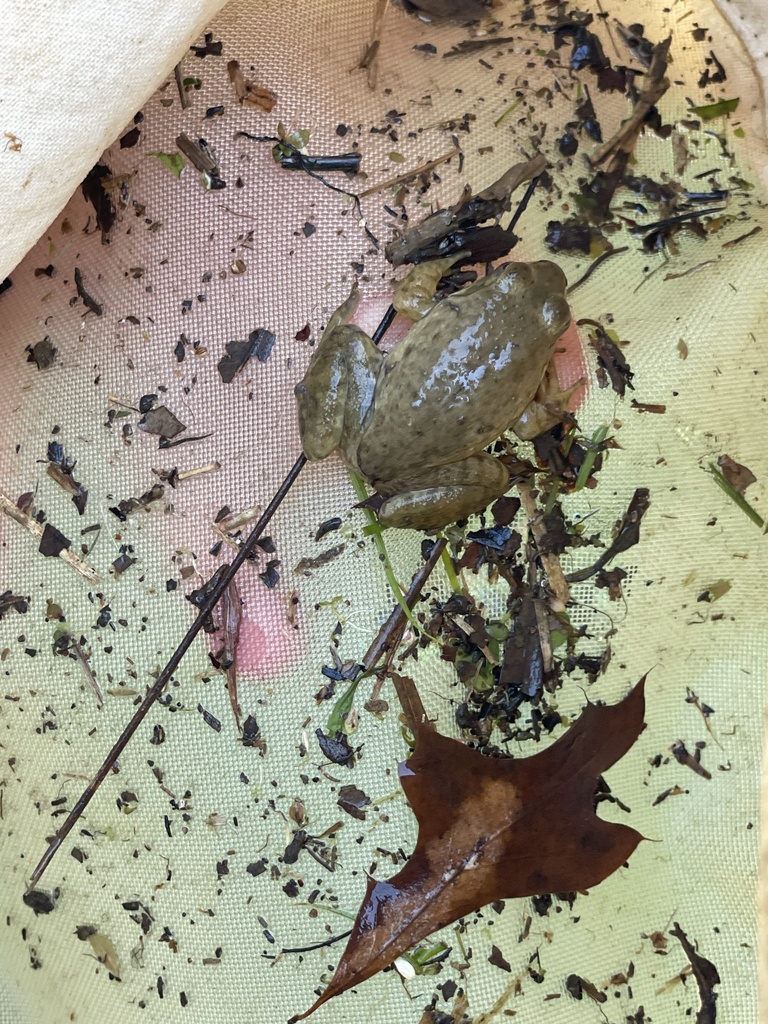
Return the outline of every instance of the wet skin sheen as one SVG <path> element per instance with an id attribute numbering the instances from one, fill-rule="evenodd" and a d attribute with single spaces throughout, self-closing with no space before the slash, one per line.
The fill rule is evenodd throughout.
<path id="1" fill-rule="evenodd" d="M 349 300 L 333 317 L 296 391 L 302 445 L 309 460 L 322 460 L 336 450 L 346 463 L 386 498 L 378 514 L 383 525 L 434 530 L 479 511 L 509 488 L 508 474 L 502 464 L 482 450 L 509 428 L 513 428 L 534 396 L 557 341 L 571 321 L 565 294 L 566 279 L 561 270 L 549 261 L 503 264 L 486 277 L 435 304 L 388 356 L 381 353 L 361 328 L 340 322 L 353 312 L 356 303 Z"/>

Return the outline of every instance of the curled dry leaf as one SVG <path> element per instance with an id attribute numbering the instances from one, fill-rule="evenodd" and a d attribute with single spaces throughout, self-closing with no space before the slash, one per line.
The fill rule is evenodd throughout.
<path id="1" fill-rule="evenodd" d="M 309 1010 L 292 1018 L 293 1022 L 303 1019 L 332 997 L 368 979 L 433 932 L 495 900 L 585 889 L 597 884 L 623 865 L 643 837 L 635 829 L 598 818 L 593 800 L 599 776 L 626 753 L 644 727 L 644 677 L 623 701 L 613 706 L 588 705 L 573 726 L 546 750 L 526 759 L 489 758 L 451 738 L 440 735 L 423 721 L 415 729 L 416 751 L 400 768 L 402 787 L 420 825 L 416 847 L 404 868 L 388 881 L 368 879 L 367 891 L 346 949 L 329 986 Z"/>

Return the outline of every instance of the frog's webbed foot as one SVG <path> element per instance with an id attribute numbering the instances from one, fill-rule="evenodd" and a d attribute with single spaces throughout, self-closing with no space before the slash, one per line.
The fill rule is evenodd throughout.
<path id="1" fill-rule="evenodd" d="M 501 462 L 486 453 L 480 453 L 458 462 L 403 476 L 394 481 L 378 482 L 377 486 L 386 496 L 377 514 L 383 526 L 429 530 L 435 530 L 481 511 L 492 501 L 504 494 L 509 486 L 509 474 Z"/>
<path id="2" fill-rule="evenodd" d="M 555 426 L 567 416 L 567 406 L 572 397 L 585 383 L 584 377 L 580 378 L 566 389 L 560 387 L 554 363 L 550 361 L 534 397 L 511 429 L 522 440 L 531 440 Z"/>

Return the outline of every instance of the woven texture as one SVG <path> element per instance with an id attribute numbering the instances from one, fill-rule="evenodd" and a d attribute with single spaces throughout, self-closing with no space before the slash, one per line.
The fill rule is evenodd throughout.
<path id="1" fill-rule="evenodd" d="M 244 0 L 228 5 L 210 29 L 224 56 L 185 59 L 184 74 L 201 80 L 182 111 L 173 77 L 144 106 L 139 145 L 103 154 L 117 187 L 118 222 L 104 246 L 90 206 L 78 192 L 12 276 L 14 286 L 0 297 L 2 347 L 0 489 L 14 501 L 26 491 L 102 578 L 91 584 L 59 560 L 38 554 L 36 540 L 16 523 L 0 517 L 0 590 L 30 597 L 26 615 L 9 610 L 0 623 L 3 680 L 0 851 L 0 1024 L 281 1022 L 306 1008 L 340 956 L 343 942 L 304 954 L 278 952 L 321 942 L 349 928 L 374 861 L 381 879 L 395 872 L 389 852 L 412 850 L 416 825 L 397 784 L 397 764 L 405 755 L 394 692 L 383 690 L 391 709 L 379 719 L 360 709 L 362 756 L 354 771 L 326 763 L 314 737 L 330 710 L 315 701 L 338 622 L 343 623 L 340 657 L 359 661 L 393 602 L 345 471 L 336 458 L 306 468 L 268 530 L 277 548 L 238 577 L 244 615 L 238 658 L 240 702 L 258 720 L 267 755 L 240 745 L 222 678 L 213 671 L 203 639 L 188 654 L 169 690 L 170 703 L 155 707 L 52 866 L 44 882 L 61 890 L 55 913 L 36 917 L 21 901 L 26 878 L 55 830 L 190 623 L 187 594 L 229 557 L 212 526 L 219 510 L 264 506 L 299 453 L 293 392 L 324 325 L 363 265 L 361 322 L 371 328 L 389 300 L 391 269 L 366 236 L 350 199 L 274 164 L 270 146 L 235 136 L 309 128 L 313 154 L 361 149 L 365 181 L 332 181 L 360 191 L 462 146 L 465 166 L 446 164 L 413 216 L 456 200 L 465 182 L 483 188 L 525 152 L 538 123 L 548 153 L 572 112 L 571 100 L 495 121 L 514 101 L 554 82 L 531 33 L 529 52 L 445 60 L 413 49 L 429 41 L 445 53 L 466 31 L 428 26 L 394 8 L 388 10 L 372 84 L 357 66 L 371 37 L 375 5 L 331 0 L 286 11 L 285 3 Z M 637 487 L 649 487 L 652 501 L 638 545 L 618 560 L 629 574 L 621 604 L 587 586 L 574 588 L 574 623 L 588 625 L 597 652 L 614 627 L 612 664 L 587 695 L 614 703 L 649 669 L 647 729 L 607 778 L 645 837 L 629 865 L 570 906 L 557 899 L 544 917 L 523 899 L 469 918 L 462 940 L 472 965 L 463 978 L 451 968 L 402 983 L 395 971 L 382 974 L 317 1011 L 317 1021 L 417 1024 L 434 994 L 445 1013 L 453 1003 L 434 987 L 453 977 L 466 991 L 474 1022 L 514 1011 L 527 1024 L 623 1021 L 643 1007 L 648 1021 L 682 1024 L 695 1016 L 699 996 L 682 948 L 668 935 L 663 949 L 649 939 L 676 920 L 720 973 L 718 1009 L 724 1021 L 756 1020 L 756 886 L 758 791 L 768 635 L 758 604 L 766 565 L 759 531 L 712 483 L 705 466 L 724 451 L 760 475 L 765 391 L 761 332 L 766 316 L 764 232 L 731 249 L 690 239 L 669 269 L 676 274 L 714 260 L 688 277 L 670 279 L 639 251 L 609 262 L 572 296 L 573 318 L 612 316 L 633 368 L 639 401 L 666 405 L 665 415 L 642 414 L 592 385 L 578 415 L 584 433 L 619 420 L 618 440 L 596 488 L 569 503 L 607 536 Z M 683 117 L 708 48 L 690 44 L 693 22 L 708 26 L 748 126 L 733 173 L 751 180 L 762 158 L 760 90 L 734 36 L 710 5 L 699 1 L 684 25 L 647 13 L 649 39 L 673 32 L 674 86 L 662 103 L 666 121 Z M 464 696 L 451 667 L 428 650 L 410 669 L 440 730 L 455 735 L 453 704 Z M 343 819 L 334 874 L 303 853 L 293 866 L 280 861 L 293 830 L 288 810 L 296 797 L 304 802 L 312 835 Z M 520 259 L 543 258 L 545 223 L 560 215 L 580 169 L 562 167 L 551 193 L 535 200 L 521 224 Z M 228 188 L 209 192 L 192 166 L 177 177 L 156 154 L 171 154 L 179 133 L 207 139 Z M 165 450 L 138 427 L 140 397 L 154 393 L 200 440 Z M 100 711 L 76 661 L 54 655 L 49 601 L 62 607 L 70 633 L 83 639 L 106 700 Z M 275 349 L 225 386 L 216 367 L 227 345 L 258 328 L 275 332 Z M 75 476 L 90 492 L 84 516 L 46 473 L 46 446 L 56 439 L 77 461 Z M 158 484 L 157 470 L 187 469 L 220 467 L 166 486 L 162 501 L 120 523 L 109 508 Z M 236 104 L 225 64 L 231 59 L 278 100 L 271 114 Z M 406 531 L 385 536 L 396 576 L 406 583 L 420 561 L 420 536 Z M 119 958 L 121 981 L 113 980 L 74 931 L 83 925 L 109 937 Z M 362 201 L 367 226 L 384 243 L 391 235 L 391 188 Z M 649 134 L 636 150 L 644 174 L 673 173 L 671 147 Z M 373 799 L 364 823 L 337 807 L 339 786 L 353 782 Z M 668 750 L 680 738 L 691 751 L 701 741 L 709 781 L 676 762 Z M 572 973 L 589 979 L 609 996 L 602 1006 L 569 996 L 564 981 Z M 343 542 L 344 552 L 311 575 L 294 575 L 296 563 Z M 39 371 L 24 351 L 47 336 L 58 350 L 55 366 Z M 688 174 L 725 164 L 717 139 L 701 135 L 702 152 Z M 562 713 L 573 716 L 583 704 L 586 682 L 571 678 L 559 696 Z M 470 576 L 468 583 L 499 614 L 506 595 Z M 74 268 L 104 314 L 89 314 L 75 297 Z M 731 589 L 712 605 L 696 598 L 721 578 Z M 118 579 L 109 567 L 126 546 L 135 563 Z M 269 590 L 258 575 L 277 557 L 281 581 Z M 315 542 L 317 526 L 337 515 L 341 531 Z M 493 944 L 503 952 L 511 974 L 487 963 Z M 606 125 L 626 115 L 624 98 L 606 108 Z M 562 264 L 573 282 L 588 264 L 571 258 Z M 629 5 L 604 3 L 611 15 L 632 22 Z M 527 969 L 538 950 L 544 980 L 534 982 Z M 115 805 L 126 791 L 139 799 L 131 814 Z M 589 549 L 568 561 L 568 571 L 593 561 Z M 764 510 L 764 478 L 748 494 Z M 624 811 L 602 804 L 601 815 L 625 821 Z M 442 936 L 459 959 L 456 933 L 448 928 Z M 437 571 L 433 588 L 447 597 L 448 581 Z M 689 695 L 715 710 L 706 722 Z M 750 227 L 767 219 L 752 201 Z M 222 724 L 211 729 L 199 706 Z M 159 725 L 165 742 L 149 743 Z"/>

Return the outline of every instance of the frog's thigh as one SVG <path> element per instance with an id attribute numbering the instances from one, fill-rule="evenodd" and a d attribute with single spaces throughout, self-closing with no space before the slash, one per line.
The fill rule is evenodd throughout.
<path id="1" fill-rule="evenodd" d="M 509 486 L 509 474 L 501 462 L 488 454 L 482 453 L 455 463 L 422 471 L 417 480 L 397 480 L 397 491 L 386 499 L 379 510 L 378 516 L 383 525 L 428 530 L 437 529 L 481 511 L 492 501 L 504 494 Z M 391 493 L 392 487 L 382 485 L 382 489 Z"/>
<path id="2" fill-rule="evenodd" d="M 354 325 L 341 325 L 324 335 L 303 379 L 294 389 L 298 404 L 300 437 L 305 454 L 311 460 L 324 459 L 341 445 L 346 419 L 352 405 L 358 411 L 371 401 L 377 374 L 382 356 L 366 333 Z"/>

